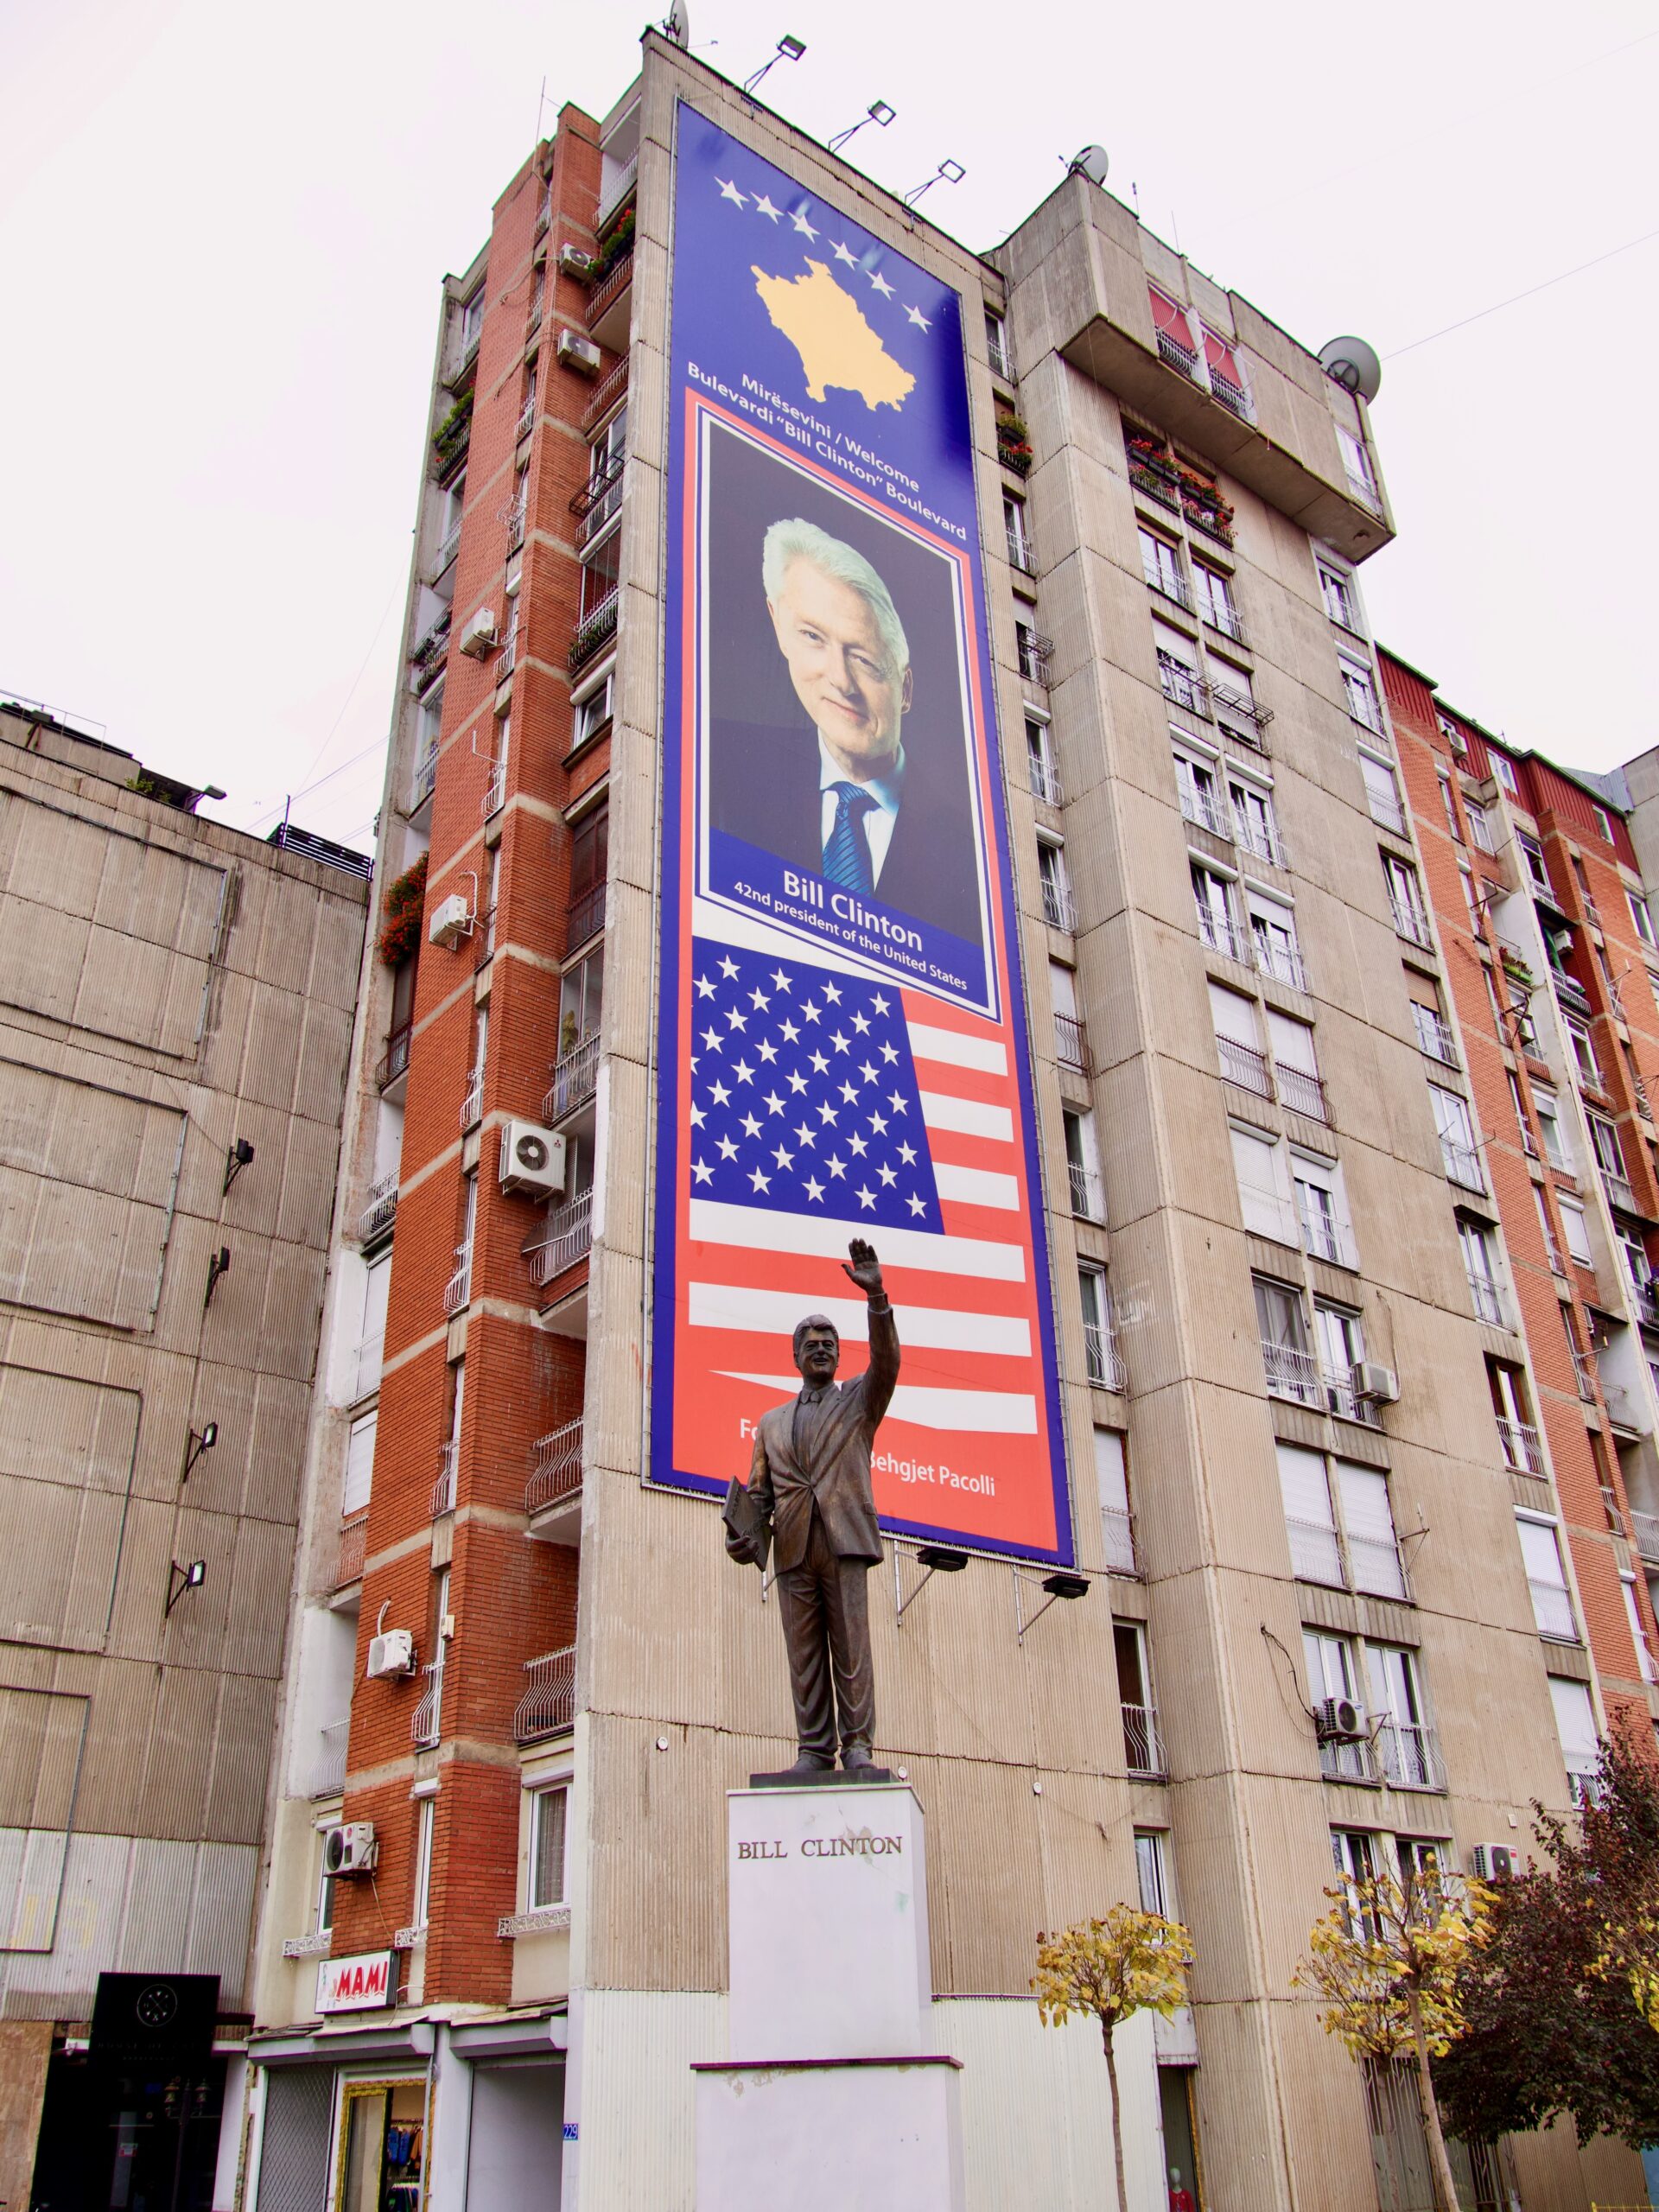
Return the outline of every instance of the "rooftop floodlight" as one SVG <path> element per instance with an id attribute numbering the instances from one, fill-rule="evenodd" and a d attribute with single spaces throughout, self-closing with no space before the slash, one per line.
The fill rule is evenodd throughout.
<path id="1" fill-rule="evenodd" d="M 752 92 L 780 58 L 793 61 L 798 60 L 806 50 L 804 41 L 791 35 L 786 35 L 778 41 L 776 51 L 745 83 L 742 88 L 746 92 Z"/>
<path id="2" fill-rule="evenodd" d="M 228 1150 L 222 1194 L 227 1194 L 240 1171 L 253 1161 L 255 1155 L 255 1148 L 250 1141 L 238 1137 Z"/>
<path id="3" fill-rule="evenodd" d="M 193 1428 L 189 1431 L 187 1453 L 181 1474 L 181 1480 L 188 1480 L 193 1468 L 200 1457 L 216 1446 L 218 1433 L 217 1421 L 209 1421 L 199 1433 Z"/>
<path id="4" fill-rule="evenodd" d="M 170 1564 L 168 1596 L 164 1611 L 164 1618 L 169 1617 L 175 1605 L 187 1591 L 200 1588 L 206 1582 L 207 1563 L 204 1558 L 184 1565 L 174 1560 Z"/>
<path id="5" fill-rule="evenodd" d="M 874 122 L 880 127 L 887 127 L 894 118 L 896 110 L 883 99 L 878 99 L 872 103 L 865 113 L 850 126 L 831 137 L 828 143 L 830 150 L 835 150 L 843 145 L 868 123 Z"/>
<path id="6" fill-rule="evenodd" d="M 901 1547 L 895 1543 L 893 1549 L 896 1622 L 900 1624 L 905 1612 L 920 1594 L 928 1581 L 935 1573 L 954 1573 L 967 1567 L 969 1554 L 963 1549 L 937 1544 L 918 1546 L 914 1554 L 915 1561 L 925 1570 L 907 1596 L 903 1592 L 900 1562 L 902 1554 Z"/>
<path id="7" fill-rule="evenodd" d="M 1023 1644 L 1024 1637 L 1057 1599 L 1075 1600 L 1086 1596 L 1090 1586 L 1087 1577 L 1071 1571 L 1058 1569 L 1039 1578 L 1014 1567 L 1013 1573 L 1017 1642 Z M 1046 1593 L 1043 1603 L 1027 1618 L 1024 1614 L 1021 1593 L 1022 1584 L 1033 1583 Z"/>
<path id="8" fill-rule="evenodd" d="M 952 183 L 961 181 L 966 172 L 962 163 L 948 158 L 939 164 L 934 174 L 904 196 L 906 203 L 913 206 L 934 182 L 943 181 Z"/>

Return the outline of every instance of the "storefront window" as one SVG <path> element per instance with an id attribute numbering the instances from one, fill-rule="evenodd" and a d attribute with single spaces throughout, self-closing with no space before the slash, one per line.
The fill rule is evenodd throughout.
<path id="1" fill-rule="evenodd" d="M 341 2121 L 341 2152 L 335 2212 L 417 2212 L 421 2197 L 424 2145 L 425 2083 L 422 2079 L 392 2083 L 346 2084 Z"/>

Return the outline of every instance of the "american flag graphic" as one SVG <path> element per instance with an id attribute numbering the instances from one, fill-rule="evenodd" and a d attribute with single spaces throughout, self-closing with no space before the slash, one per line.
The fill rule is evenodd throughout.
<path id="1" fill-rule="evenodd" d="M 683 1469 L 741 1471 L 759 1415 L 798 1389 L 790 1334 L 804 1313 L 828 1312 L 846 1340 L 843 1373 L 857 1373 L 867 1332 L 864 1301 L 839 1272 L 851 1236 L 874 1242 L 898 1314 L 904 1357 L 900 1380 L 877 1444 L 876 1503 L 887 1518 L 922 1528 L 944 1521 L 989 1541 L 1054 1541 L 1052 1479 L 1019 1103 L 1003 1028 L 903 987 L 700 936 L 692 939 L 682 1141 L 676 1461 Z"/>

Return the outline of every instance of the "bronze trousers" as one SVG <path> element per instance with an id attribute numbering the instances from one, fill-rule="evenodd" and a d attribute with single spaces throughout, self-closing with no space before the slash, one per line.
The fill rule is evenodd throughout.
<path id="1" fill-rule="evenodd" d="M 799 1750 L 833 1766 L 838 1747 L 872 1746 L 874 1729 L 873 1672 L 868 1611 L 868 1560 L 838 1557 L 830 1548 L 819 1513 L 814 1510 L 805 1558 L 798 1567 L 779 1572 L 776 1583 L 791 1673 Z"/>

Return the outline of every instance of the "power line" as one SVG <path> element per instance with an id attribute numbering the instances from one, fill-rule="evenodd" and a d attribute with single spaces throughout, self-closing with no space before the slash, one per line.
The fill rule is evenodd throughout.
<path id="1" fill-rule="evenodd" d="M 308 778 L 326 753 L 349 708 L 374 652 L 398 588 L 395 580 L 361 663 L 339 711 L 303 775 Z M 274 808 L 249 824 L 250 832 L 263 827 L 265 822 L 276 819 L 283 810 Z M 305 784 L 302 777 L 301 787 L 289 794 L 289 802 L 321 785 Z M 353 757 L 358 760 L 366 757 L 366 752 Z M 354 761 L 347 761 L 341 767 L 354 765 Z"/>
<path id="2" fill-rule="evenodd" d="M 1479 310 L 1448 326 L 1384 353 L 1382 358 L 1387 361 L 1423 346 L 1550 288 L 1659 237 L 1659 228 L 1649 232 Z"/>

